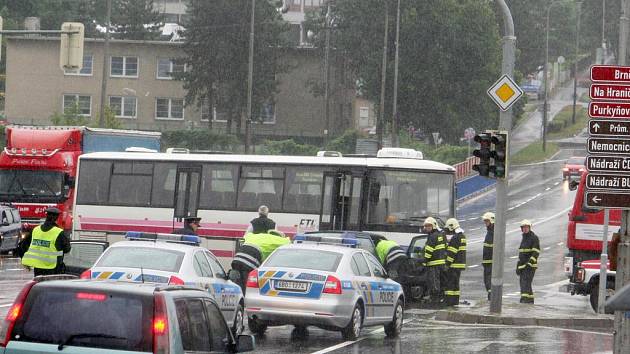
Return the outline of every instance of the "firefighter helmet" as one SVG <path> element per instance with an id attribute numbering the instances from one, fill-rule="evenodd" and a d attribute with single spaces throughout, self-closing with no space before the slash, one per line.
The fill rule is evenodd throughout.
<path id="1" fill-rule="evenodd" d="M 525 219 L 521 221 L 520 224 L 521 227 L 526 226 L 530 227 L 530 229 L 532 225 L 531 221 L 530 221 L 526 219 Z"/>
<path id="2" fill-rule="evenodd" d="M 459 223 L 458 223 L 457 219 L 453 218 L 450 218 L 446 221 L 445 228 L 451 231 L 454 231 L 460 227 Z"/>
<path id="3" fill-rule="evenodd" d="M 432 217 L 427 217 L 424 221 L 424 225 L 430 225 L 432 226 L 434 230 L 436 230 L 438 229 L 438 225 L 436 219 Z"/>
<path id="4" fill-rule="evenodd" d="M 491 224 L 494 224 L 495 222 L 495 214 L 491 212 L 487 212 L 483 214 L 482 219 L 482 220 L 486 220 L 490 221 Z"/>

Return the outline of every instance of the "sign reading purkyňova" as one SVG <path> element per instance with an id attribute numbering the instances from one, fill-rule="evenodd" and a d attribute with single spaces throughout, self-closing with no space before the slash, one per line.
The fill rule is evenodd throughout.
<path id="1" fill-rule="evenodd" d="M 589 116 L 593 118 L 630 118 L 630 103 L 612 102 L 605 102 L 593 101 L 589 103 Z"/>

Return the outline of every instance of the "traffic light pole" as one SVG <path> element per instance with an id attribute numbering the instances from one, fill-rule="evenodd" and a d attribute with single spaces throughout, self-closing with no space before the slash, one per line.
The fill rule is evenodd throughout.
<path id="1" fill-rule="evenodd" d="M 505 178 L 498 178 L 496 185 L 497 198 L 495 212 L 496 218 L 494 234 L 493 261 L 491 285 L 491 294 L 490 311 L 494 313 L 501 313 L 502 301 L 504 264 L 506 223 L 507 197 L 509 171 L 506 171 Z M 505 33 L 502 40 L 503 44 L 502 74 L 512 77 L 513 73 L 515 58 L 515 46 L 516 38 L 514 34 L 514 24 L 510 10 L 504 0 L 497 1 L 503 16 Z M 512 122 L 512 110 L 510 107 L 508 110 L 500 112 L 499 130 L 504 131 L 511 132 Z M 509 163 L 509 156 L 506 156 L 506 163 Z"/>

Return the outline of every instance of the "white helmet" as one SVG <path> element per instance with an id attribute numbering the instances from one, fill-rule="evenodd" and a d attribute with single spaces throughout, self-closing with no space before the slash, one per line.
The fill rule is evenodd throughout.
<path id="1" fill-rule="evenodd" d="M 530 220 L 525 219 L 521 221 L 520 224 L 521 227 L 525 226 L 529 226 L 531 229 L 532 224 Z"/>
<path id="2" fill-rule="evenodd" d="M 494 224 L 495 222 L 495 214 L 491 212 L 487 212 L 483 214 L 482 219 L 482 220 L 486 220 L 490 221 L 491 224 Z"/>
<path id="3" fill-rule="evenodd" d="M 424 225 L 430 225 L 432 226 L 434 230 L 436 230 L 438 229 L 438 225 L 436 219 L 432 217 L 427 217 L 424 221 Z"/>
<path id="4" fill-rule="evenodd" d="M 454 231 L 460 227 L 460 226 L 457 219 L 453 218 L 450 218 L 446 221 L 445 228 L 451 231 Z"/>

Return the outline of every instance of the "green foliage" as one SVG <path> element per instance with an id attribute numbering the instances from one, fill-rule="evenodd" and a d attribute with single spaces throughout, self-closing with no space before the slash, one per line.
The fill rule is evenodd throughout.
<path id="1" fill-rule="evenodd" d="M 123 126 L 121 121 L 117 118 L 116 118 L 115 114 L 109 106 L 105 106 L 104 113 L 104 118 L 105 116 L 104 122 L 105 128 L 114 129 L 123 129 Z M 98 124 L 99 118 L 98 120 L 98 116 L 95 123 Z"/>
<path id="2" fill-rule="evenodd" d="M 205 130 L 183 130 L 167 131 L 162 133 L 162 146 L 165 148 L 172 147 L 187 148 L 191 150 L 197 150 L 230 151 L 235 152 L 241 143 L 237 136 L 226 134 L 220 134 Z"/>
<path id="3" fill-rule="evenodd" d="M 579 133 L 587 126 L 588 120 L 588 116 L 587 109 L 581 106 L 576 107 L 576 117 L 575 124 L 572 123 L 573 109 L 572 105 L 567 105 L 554 117 L 553 121 L 549 122 L 547 126 L 548 138 L 554 139 L 555 138 L 562 138 L 573 137 Z"/>
<path id="4" fill-rule="evenodd" d="M 546 151 L 542 150 L 542 140 L 537 140 L 524 148 L 510 158 L 510 163 L 513 165 L 517 165 L 538 162 L 545 160 L 553 155 L 558 152 L 559 148 L 555 143 L 548 141 L 546 145 Z"/>
<path id="5" fill-rule="evenodd" d="M 53 125 L 62 126 L 86 126 L 91 123 L 89 117 L 83 116 L 80 113 L 79 105 L 77 103 L 73 106 L 65 109 L 63 114 L 56 112 L 51 115 L 50 119 Z"/>
<path id="6" fill-rule="evenodd" d="M 315 156 L 318 151 L 319 151 L 319 147 L 307 144 L 301 144 L 296 142 L 292 139 L 278 141 L 266 140 L 263 145 L 261 153 L 263 154 L 278 155 L 308 156 Z"/>
<path id="7" fill-rule="evenodd" d="M 414 149 L 423 153 L 425 159 L 436 161 L 451 165 L 464 161 L 468 156 L 468 146 L 458 146 L 445 144 L 441 144 L 436 149 L 435 145 L 422 143 L 412 139 L 406 134 L 400 134 L 399 139 L 401 147 Z"/>
<path id="8" fill-rule="evenodd" d="M 158 38 L 162 34 L 160 29 L 163 25 L 164 15 L 160 13 L 156 7 L 154 0 L 114 0 L 112 4 L 112 24 L 115 33 L 113 37 L 122 39 L 143 40 L 153 40 Z"/>
<path id="9" fill-rule="evenodd" d="M 357 139 L 361 137 L 360 133 L 355 130 L 347 130 L 340 136 L 330 141 L 326 146 L 326 150 L 342 152 L 340 153 L 345 154 L 351 154 L 355 153 L 356 149 L 356 143 Z"/>
<path id="10" fill-rule="evenodd" d="M 189 19 L 183 34 L 185 41 L 183 48 L 186 57 L 180 61 L 188 65 L 189 70 L 175 77 L 184 82 L 184 88 L 187 92 L 186 103 L 199 105 L 206 104 L 216 107 L 219 112 L 226 114 L 230 130 L 234 120 L 240 126 L 241 116 L 247 116 L 246 108 L 248 75 L 248 56 L 251 8 L 251 0 L 215 0 L 211 1 L 192 1 L 188 3 L 187 12 Z M 257 1 L 255 15 L 255 34 L 253 82 L 252 113 L 261 111 L 264 104 L 273 101 L 277 86 L 276 75 L 287 71 L 286 65 L 281 65 L 282 51 L 277 49 L 284 46 L 283 35 L 288 29 L 288 25 L 269 1 Z M 254 113 L 252 119 L 257 119 L 258 115 Z"/>

